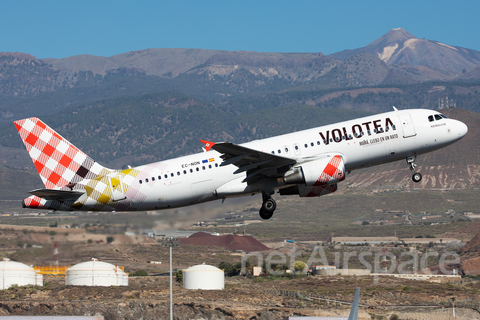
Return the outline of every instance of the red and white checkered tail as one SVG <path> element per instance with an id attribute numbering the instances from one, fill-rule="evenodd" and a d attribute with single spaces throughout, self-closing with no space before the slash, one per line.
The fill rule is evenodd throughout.
<path id="1" fill-rule="evenodd" d="M 76 183 L 84 179 L 92 179 L 101 174 L 107 174 L 112 171 L 105 168 L 93 160 L 52 129 L 36 117 L 15 121 L 14 123 L 37 170 L 46 188 L 50 189 Z"/>

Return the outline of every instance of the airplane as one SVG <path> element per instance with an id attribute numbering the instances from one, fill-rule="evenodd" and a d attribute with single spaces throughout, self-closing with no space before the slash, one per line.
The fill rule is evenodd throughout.
<path id="1" fill-rule="evenodd" d="M 415 182 L 421 181 L 422 176 L 416 169 L 415 158 L 419 155 L 442 148 L 459 140 L 466 135 L 468 128 L 463 122 L 451 119 L 436 111 L 421 109 L 398 110 L 394 106 L 392 111 L 241 144 L 200 140 L 204 145 L 203 152 L 122 170 L 108 169 L 89 157 L 36 117 L 13 122 L 46 188 L 30 191 L 31 196 L 23 200 L 23 208 L 44 209 L 66 211 L 134 211 L 158 210 L 182 207 L 222 199 L 262 193 L 262 204 L 258 214 L 264 219 L 271 218 L 276 208 L 276 201 L 271 196 L 276 192 L 282 195 L 298 195 L 302 197 L 316 197 L 333 193 L 337 190 L 337 184 L 345 179 L 346 174 L 354 170 L 405 159 Z"/>

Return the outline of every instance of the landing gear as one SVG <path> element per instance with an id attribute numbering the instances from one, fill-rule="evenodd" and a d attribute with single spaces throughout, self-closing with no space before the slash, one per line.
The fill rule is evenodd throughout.
<path id="1" fill-rule="evenodd" d="M 412 180 L 416 183 L 421 181 L 422 177 L 423 176 L 419 173 L 414 173 L 412 177 Z"/>
<path id="2" fill-rule="evenodd" d="M 259 211 L 259 214 L 262 219 L 266 220 L 270 219 L 273 215 L 273 212 L 268 213 L 263 210 L 263 209 L 262 207 Z"/>
<path id="3" fill-rule="evenodd" d="M 276 203 L 274 199 L 269 196 L 265 195 L 267 194 L 262 194 L 263 196 L 263 201 L 261 209 L 259 210 L 259 214 L 262 219 L 269 219 L 272 217 L 274 212 L 276 208 Z"/>
<path id="4" fill-rule="evenodd" d="M 407 157 L 406 160 L 410 167 L 410 170 L 413 172 L 412 179 L 415 183 L 421 182 L 422 176 L 421 174 L 416 172 L 416 168 L 417 166 L 415 163 L 415 161 L 416 157 L 410 156 L 412 157 Z"/>

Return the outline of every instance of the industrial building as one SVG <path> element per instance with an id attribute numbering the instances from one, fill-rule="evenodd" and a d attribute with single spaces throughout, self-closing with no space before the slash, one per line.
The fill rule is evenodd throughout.
<path id="1" fill-rule="evenodd" d="M 13 285 L 23 286 L 28 285 L 36 285 L 43 286 L 43 275 L 37 272 L 31 267 L 20 262 L 10 261 L 10 259 L 5 258 L 0 263 L 0 277 L 1 281 L 0 288 L 3 289 L 7 289 Z"/>
<path id="2" fill-rule="evenodd" d="M 220 269 L 216 267 L 209 265 L 201 264 L 203 265 L 197 265 L 184 270 L 183 271 L 183 287 L 186 289 L 215 290 L 224 290 L 224 272 Z"/>
<path id="3" fill-rule="evenodd" d="M 65 285 L 91 286 L 128 286 L 128 276 L 120 267 L 104 262 L 99 261 L 95 258 L 90 261 L 80 263 L 69 268 L 65 274 Z"/>

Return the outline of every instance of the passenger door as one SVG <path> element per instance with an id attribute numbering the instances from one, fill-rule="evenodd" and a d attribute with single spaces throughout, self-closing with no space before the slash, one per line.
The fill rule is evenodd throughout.
<path id="1" fill-rule="evenodd" d="M 415 128 L 413 122 L 409 113 L 406 113 L 399 115 L 400 121 L 402 125 L 403 133 L 403 137 L 406 138 L 416 136 L 416 133 Z"/>

